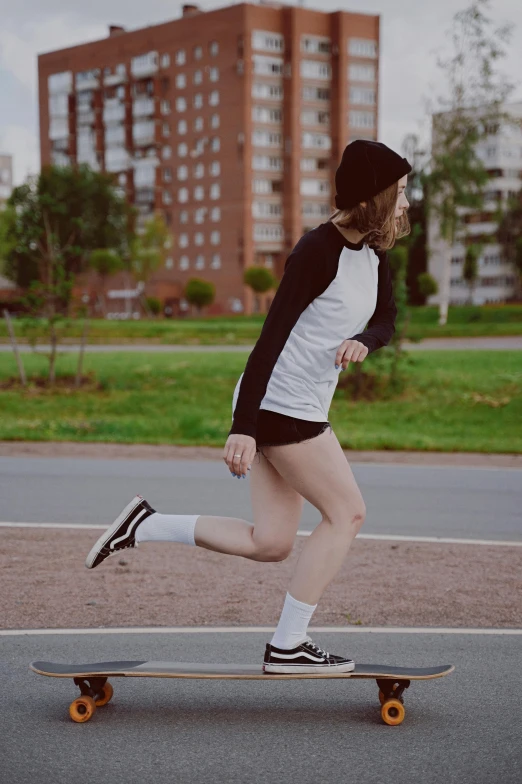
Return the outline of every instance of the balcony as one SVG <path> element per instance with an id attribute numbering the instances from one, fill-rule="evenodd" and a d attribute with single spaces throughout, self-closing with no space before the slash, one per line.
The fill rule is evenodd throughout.
<path id="1" fill-rule="evenodd" d="M 142 78 L 150 76 L 158 72 L 159 67 L 158 60 L 158 51 L 153 51 L 143 55 L 132 58 L 131 69 L 132 76 L 136 78 Z"/>
<path id="2" fill-rule="evenodd" d="M 125 106 L 117 100 L 115 101 L 106 101 L 103 108 L 103 119 L 104 123 L 112 123 L 125 121 Z"/>
<path id="3" fill-rule="evenodd" d="M 155 110 L 155 104 L 154 99 L 150 98 L 142 98 L 134 101 L 132 108 L 133 117 L 141 117 L 153 115 Z"/>

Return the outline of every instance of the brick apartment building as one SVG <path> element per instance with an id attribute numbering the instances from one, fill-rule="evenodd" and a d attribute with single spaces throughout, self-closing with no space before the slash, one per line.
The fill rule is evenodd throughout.
<path id="1" fill-rule="evenodd" d="M 345 145 L 356 138 L 378 139 L 379 16 L 345 12 L 329 13 L 272 3 L 241 3 L 204 13 L 196 5 L 184 5 L 182 18 L 132 31 L 111 24 L 107 39 L 38 55 L 41 164 L 87 162 L 95 169 L 113 172 L 121 189 L 140 211 L 138 226 L 159 209 L 171 228 L 174 241 L 164 269 L 158 272 L 146 289 L 171 307 L 174 316 L 184 313 L 183 287 L 191 276 L 214 282 L 217 297 L 207 313 L 253 312 L 253 294 L 242 282 L 245 267 L 264 264 L 280 280 L 286 257 L 302 234 L 327 219 L 332 210 L 335 171 Z M 265 311 L 273 295 L 271 291 L 261 306 Z"/>

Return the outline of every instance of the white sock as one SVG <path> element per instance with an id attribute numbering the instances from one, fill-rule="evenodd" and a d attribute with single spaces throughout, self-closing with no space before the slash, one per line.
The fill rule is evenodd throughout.
<path id="1" fill-rule="evenodd" d="M 270 644 L 279 648 L 290 649 L 295 647 L 302 642 L 306 637 L 307 628 L 312 615 L 317 605 L 309 605 L 295 599 L 287 592 L 283 608 L 278 625 Z"/>
<path id="2" fill-rule="evenodd" d="M 137 528 L 135 537 L 137 542 L 148 541 L 168 541 L 179 542 L 195 546 L 194 533 L 195 525 L 197 520 L 200 515 L 175 515 L 163 514 L 155 512 L 143 521 Z"/>

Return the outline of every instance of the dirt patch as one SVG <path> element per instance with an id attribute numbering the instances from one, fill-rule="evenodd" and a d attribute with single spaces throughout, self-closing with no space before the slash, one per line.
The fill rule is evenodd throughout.
<path id="1" fill-rule="evenodd" d="M 135 444 L 56 442 L 0 441 L 0 456 L 69 457 L 89 457 L 95 459 L 106 459 L 203 460 L 223 460 L 223 447 Z M 499 454 L 491 453 L 464 453 L 400 451 L 377 450 L 373 451 L 353 450 L 343 450 L 349 462 L 388 463 L 398 464 L 489 467 L 518 468 L 522 469 L 522 454 L 510 453 Z"/>
<path id="2" fill-rule="evenodd" d="M 227 625 L 277 625 L 289 581 L 304 541 L 298 536 L 292 555 L 281 563 L 263 563 L 175 543 L 147 542 L 108 559 L 94 570 L 85 569 L 84 558 L 101 532 L 93 530 L 13 529 L 1 529 L 0 569 L 3 575 L 1 628 L 11 629 L 130 626 Z M 522 627 L 522 547 L 375 542 L 356 538 L 340 571 L 323 594 L 313 617 L 313 625 L 488 627 L 493 628 Z"/>

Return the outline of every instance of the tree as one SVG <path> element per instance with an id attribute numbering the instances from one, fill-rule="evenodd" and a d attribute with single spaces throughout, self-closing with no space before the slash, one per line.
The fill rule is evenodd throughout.
<path id="1" fill-rule="evenodd" d="M 466 246 L 465 258 L 463 267 L 462 276 L 468 285 L 469 289 L 469 295 L 468 304 L 473 304 L 473 291 L 478 278 L 478 260 L 483 249 L 483 245 L 479 243 L 471 243 Z"/>
<path id="2" fill-rule="evenodd" d="M 189 303 L 196 306 L 199 316 L 202 307 L 210 304 L 214 301 L 215 291 L 215 285 L 212 283 L 199 278 L 191 278 L 187 283 L 185 288 L 184 295 Z"/>
<path id="3" fill-rule="evenodd" d="M 106 249 L 100 248 L 92 251 L 89 258 L 89 264 L 92 269 L 96 271 L 101 281 L 100 292 L 98 296 L 101 303 L 104 317 L 106 313 L 105 291 L 107 279 L 112 275 L 123 268 L 123 261 L 121 257 L 113 251 Z"/>
<path id="4" fill-rule="evenodd" d="M 508 39 L 511 33 L 509 24 L 497 29 L 490 35 L 488 29 L 492 21 L 481 10 L 489 5 L 490 0 L 473 0 L 468 7 L 454 15 L 452 28 L 448 33 L 453 43 L 454 54 L 446 61 L 438 59 L 438 63 L 448 79 L 449 99 L 438 98 L 443 110 L 433 114 L 433 135 L 430 171 L 426 178 L 426 197 L 429 215 L 437 219 L 440 236 L 446 241 L 448 249 L 444 259 L 439 312 L 439 324 L 446 324 L 447 318 L 452 248 L 463 225 L 463 215 L 466 211 L 483 208 L 484 187 L 490 177 L 477 154 L 477 143 L 497 132 L 501 125 L 514 123 L 515 119 L 501 108 L 514 85 L 494 73 L 494 62 L 505 54 L 499 43 Z"/>
<path id="5" fill-rule="evenodd" d="M 498 240 L 501 246 L 504 257 L 513 265 L 515 273 L 515 296 L 518 301 L 522 300 L 522 188 L 515 197 L 508 200 L 507 209 L 499 214 Z"/>
<path id="6" fill-rule="evenodd" d="M 44 166 L 39 175 L 28 178 L 24 184 L 14 189 L 7 203 L 12 209 L 8 216 L 7 240 L 13 245 L 5 261 L 5 274 L 23 288 L 28 288 L 33 281 L 42 281 L 42 266 L 48 263 L 50 255 L 60 252 L 63 277 L 68 284 L 69 298 L 60 304 L 63 311 L 67 309 L 75 276 L 86 269 L 91 251 L 98 248 L 109 248 L 121 255 L 128 254 L 129 245 L 133 236 L 132 217 L 135 211 L 115 189 L 113 175 L 92 171 L 86 163 L 75 167 Z M 48 244 L 52 236 L 53 248 Z"/>
<path id="7" fill-rule="evenodd" d="M 264 293 L 274 288 L 276 281 L 273 274 L 266 267 L 258 266 L 250 266 L 245 270 L 243 278 L 244 283 L 250 286 L 255 293 Z"/>
<path id="8" fill-rule="evenodd" d="M 173 240 L 167 225 L 161 213 L 157 212 L 145 223 L 143 233 L 135 235 L 130 244 L 128 254 L 125 260 L 125 265 L 136 282 L 147 283 L 155 272 L 164 264 Z M 142 295 L 142 303 L 148 315 L 153 315 L 147 304 L 146 298 Z"/>
<path id="9" fill-rule="evenodd" d="M 55 379 L 57 347 L 59 340 L 58 324 L 69 311 L 76 274 L 86 269 L 91 252 L 99 248 L 111 248 L 115 252 L 125 253 L 133 235 L 132 222 L 132 210 L 114 188 L 112 175 L 92 171 L 87 165 L 75 167 L 45 166 L 39 175 L 30 178 L 22 185 L 15 188 L 8 200 L 0 234 L 2 247 L 7 250 L 4 266 L 5 274 L 27 291 L 25 301 L 32 316 L 45 318 L 50 346 L 49 361 L 49 379 L 52 384 Z M 30 329 L 30 342 L 36 342 L 41 326 Z"/>

